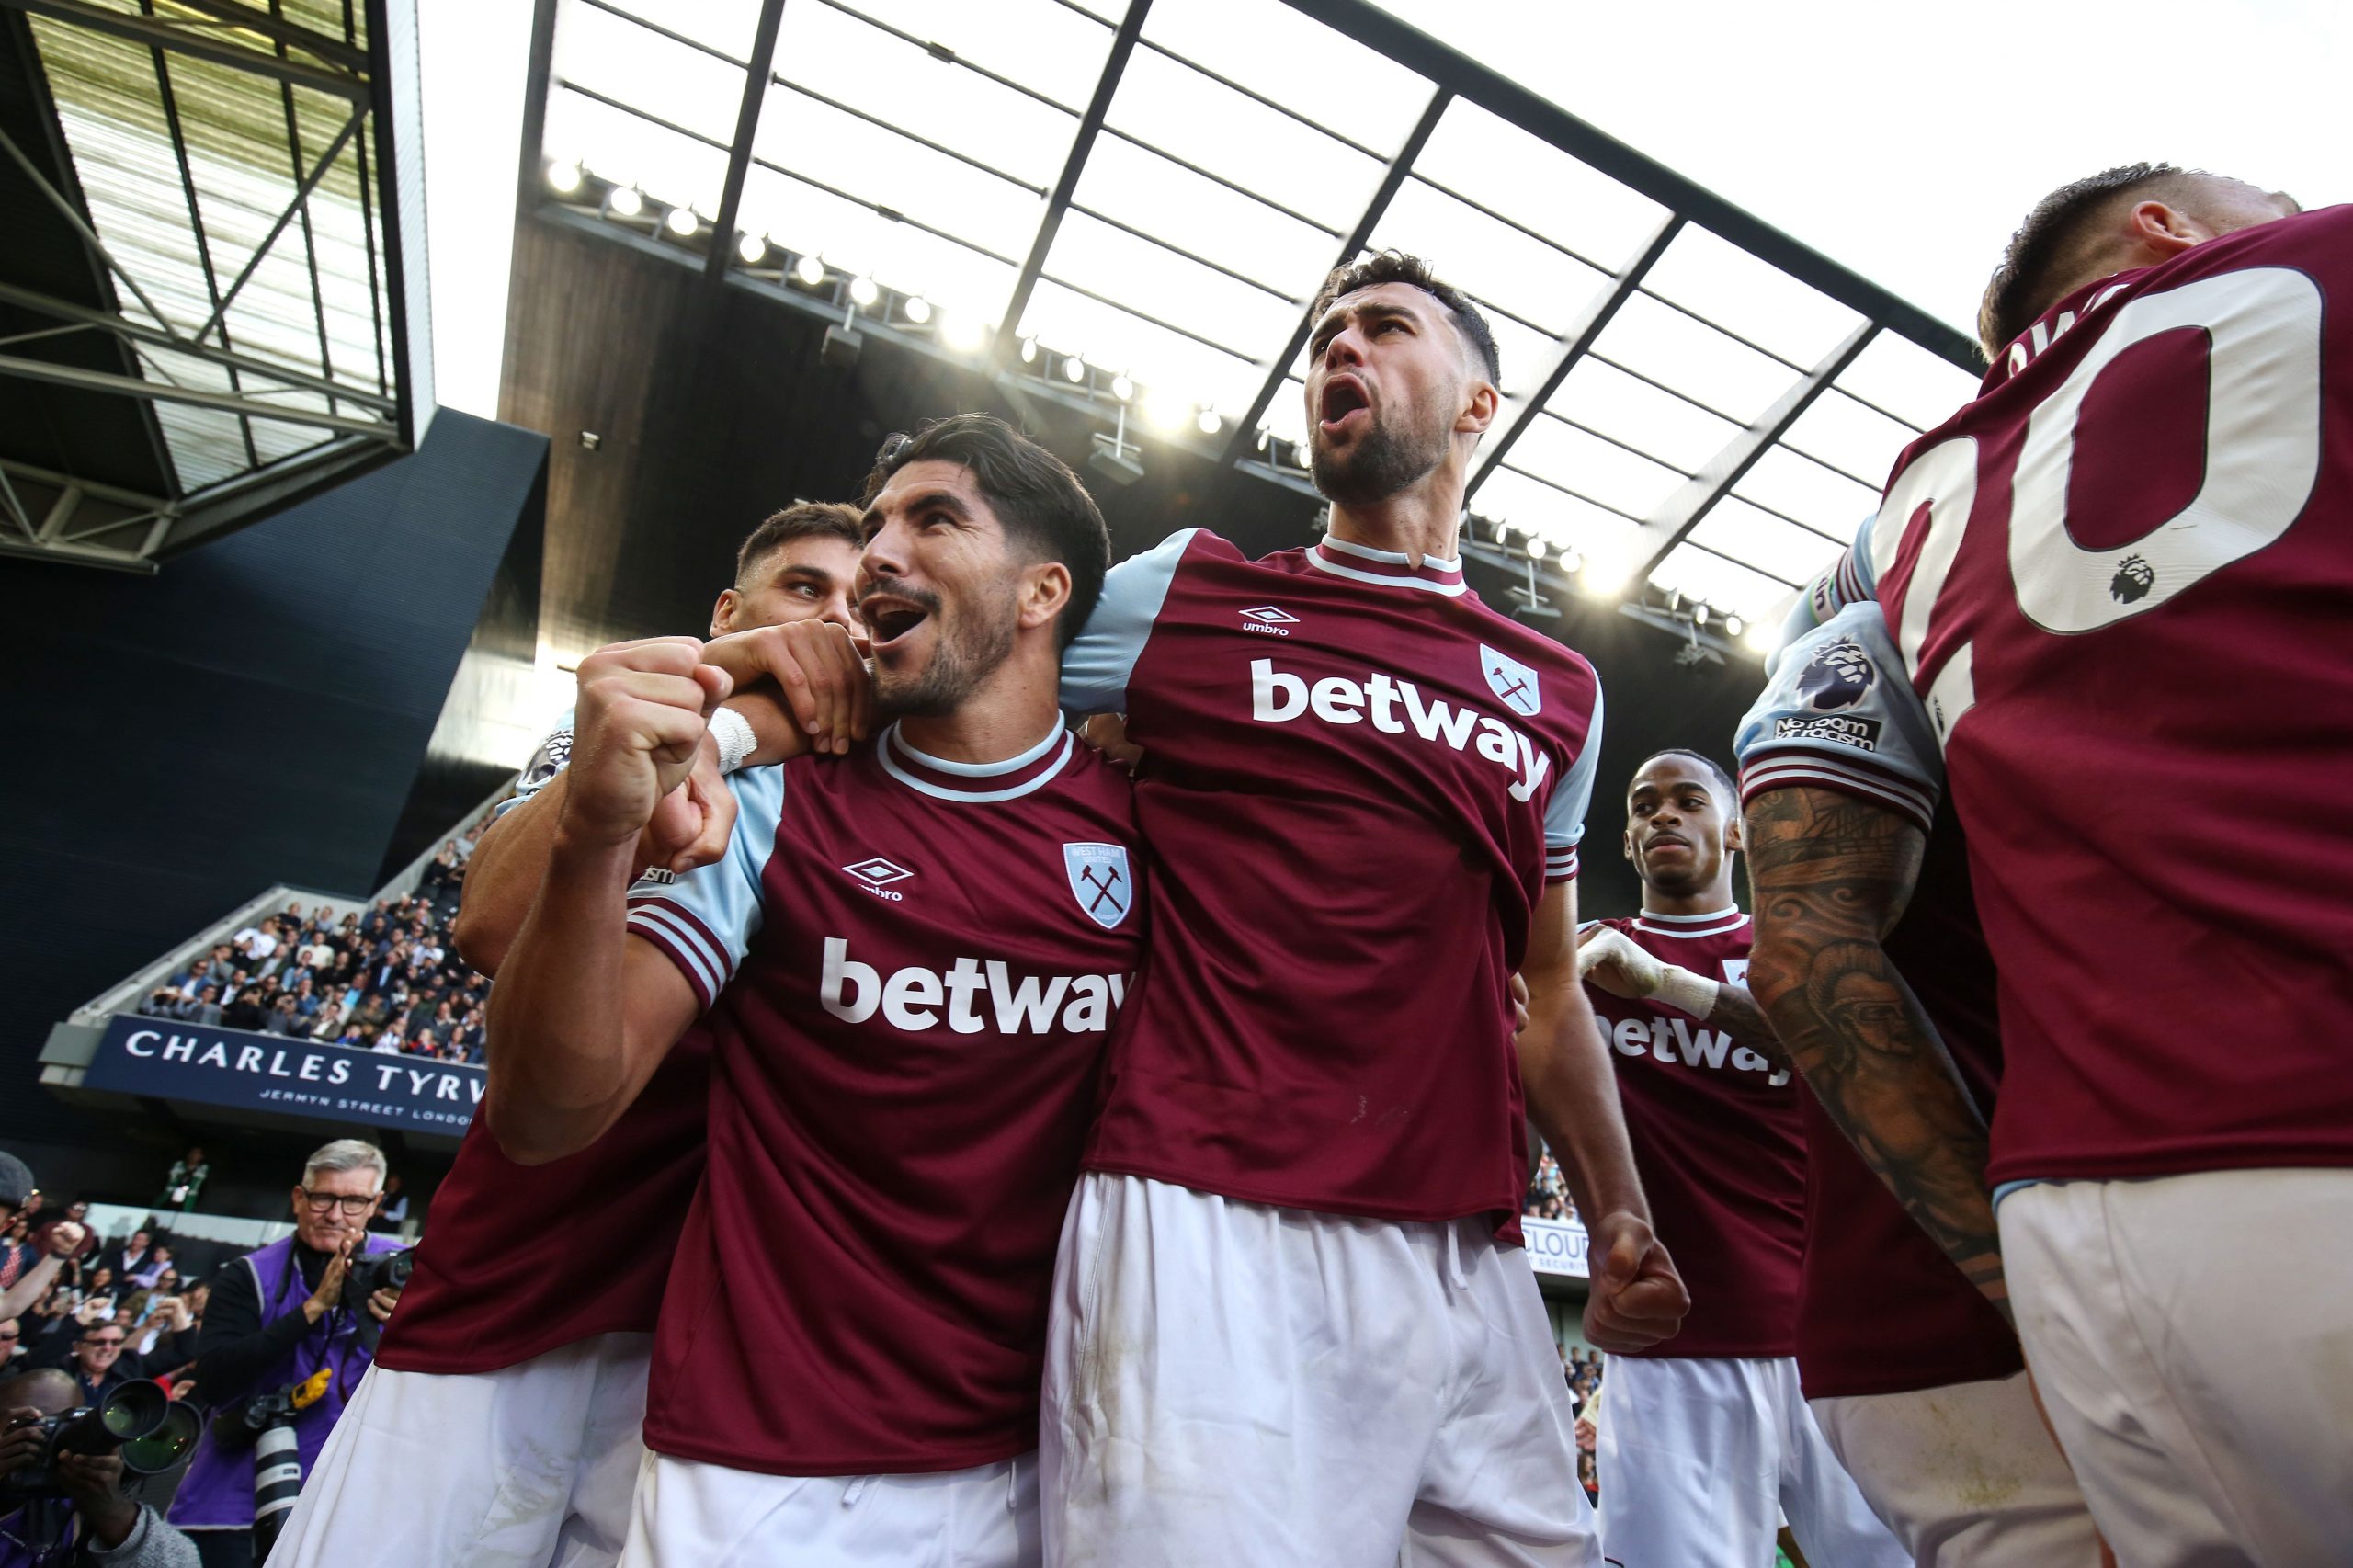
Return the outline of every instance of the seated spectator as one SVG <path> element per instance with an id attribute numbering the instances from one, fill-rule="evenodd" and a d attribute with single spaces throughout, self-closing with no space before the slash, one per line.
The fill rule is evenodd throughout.
<path id="1" fill-rule="evenodd" d="M 310 1031 L 312 1039 L 324 1042 L 332 1042 L 340 1039 L 345 1027 L 345 1017 L 341 1004 L 331 1002 L 321 1008 L 313 1022 Z"/>
<path id="2" fill-rule="evenodd" d="M 222 1023 L 226 1028 L 250 1031 L 259 1031 L 267 1022 L 267 1013 L 261 1003 L 261 994 L 258 987 L 249 986 L 237 993 L 235 999 L 222 1009 Z"/>
<path id="3" fill-rule="evenodd" d="M 176 1276 L 172 1249 L 168 1244 L 157 1244 L 140 1267 L 125 1270 L 124 1277 L 133 1284 L 142 1288 L 153 1289 L 167 1276 Z"/>
<path id="4" fill-rule="evenodd" d="M 294 1036 L 303 1033 L 303 1023 L 298 1009 L 295 999 L 291 994 L 279 994 L 274 1006 L 266 1016 L 264 1027 L 266 1032 L 284 1036 Z"/>

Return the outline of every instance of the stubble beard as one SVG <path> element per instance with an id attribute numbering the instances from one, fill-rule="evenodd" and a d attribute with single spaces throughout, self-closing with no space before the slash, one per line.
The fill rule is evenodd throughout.
<path id="1" fill-rule="evenodd" d="M 1316 488 L 1327 500 L 1346 506 L 1369 506 L 1394 496 L 1427 476 L 1444 461 L 1450 448 L 1450 435 L 1434 409 L 1426 409 L 1414 428 L 1400 428 L 1397 424 L 1377 419 L 1345 460 L 1329 451 L 1317 432 L 1311 443 L 1311 473 Z"/>
<path id="2" fill-rule="evenodd" d="M 1008 599 L 1001 612 L 950 626 L 947 615 L 937 609 L 932 617 L 940 628 L 933 653 L 920 671 L 893 675 L 878 661 L 875 669 L 875 697 L 878 709 L 885 717 L 937 717 L 957 711 L 1011 653 L 1015 638 L 1015 612 Z"/>

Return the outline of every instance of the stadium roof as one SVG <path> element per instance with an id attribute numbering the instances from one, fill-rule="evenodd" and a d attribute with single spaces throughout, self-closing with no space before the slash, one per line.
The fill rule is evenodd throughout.
<path id="1" fill-rule="evenodd" d="M 413 0 L 0 0 L 0 203 L 9 235 L 0 289 L 0 551 L 139 569 L 414 448 L 432 414 L 422 252 Z"/>
<path id="2" fill-rule="evenodd" d="M 1425 255 L 1486 310 L 1503 353 L 1506 409 L 1482 449 L 1471 497 L 1479 548 L 1540 552 L 1602 596 L 1641 580 L 1752 619 L 1769 615 L 1851 538 L 1899 448 L 1971 392 L 1974 350 L 1953 329 L 1362 0 L 1006 0 L 983 8 L 947 0 L 556 0 L 538 134 L 549 183 L 527 195 L 689 254 L 708 269 L 841 314 L 866 294 L 857 325 L 917 339 L 1114 421 L 1131 399 L 1168 440 L 1287 483 L 1302 482 L 1305 305 L 1327 269 L 1370 248 Z"/>

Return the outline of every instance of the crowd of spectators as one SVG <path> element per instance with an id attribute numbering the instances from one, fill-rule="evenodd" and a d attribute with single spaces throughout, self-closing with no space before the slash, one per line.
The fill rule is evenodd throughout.
<path id="1" fill-rule="evenodd" d="M 1549 1150 L 1540 1153 L 1523 1199 L 1523 1217 L 1574 1222 L 1577 1217 L 1558 1163 Z"/>
<path id="2" fill-rule="evenodd" d="M 337 917 L 328 906 L 290 903 L 282 913 L 265 916 L 193 960 L 140 1002 L 137 1011 L 149 1017 L 476 1064 L 483 1060 L 488 982 L 460 960 L 450 935 L 468 858 L 483 824 L 460 837 L 448 840 L 427 866 L 415 892 Z"/>
<path id="3" fill-rule="evenodd" d="M 64 1262 L 41 1297 L 16 1318 L 0 1318 L 0 1375 L 49 1367 L 66 1370 L 79 1382 L 83 1403 L 92 1403 L 117 1383 L 141 1377 L 163 1381 L 179 1398 L 190 1390 L 197 1339 L 210 1290 L 203 1280 L 182 1281 L 167 1235 L 142 1228 L 119 1244 L 103 1245 L 84 1223 L 87 1205 L 76 1202 L 54 1212 L 43 1210 L 38 1193 L 0 1231 L 0 1292 L 51 1251 L 56 1226 L 69 1222 L 85 1227 L 82 1244 Z"/>

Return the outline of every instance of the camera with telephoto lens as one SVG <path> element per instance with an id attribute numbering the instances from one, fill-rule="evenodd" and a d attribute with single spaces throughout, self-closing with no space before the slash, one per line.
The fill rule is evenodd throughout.
<path id="1" fill-rule="evenodd" d="M 108 1392 L 97 1404 L 41 1418 L 36 1423 L 46 1434 L 41 1455 L 37 1462 L 0 1478 L 0 1497 L 18 1499 L 63 1492 L 55 1469 L 58 1457 L 64 1454 L 101 1456 L 119 1449 L 126 1471 L 145 1476 L 167 1471 L 193 1449 L 200 1433 L 200 1423 L 192 1409 L 172 1402 L 158 1384 L 143 1381 L 122 1383 Z"/>

